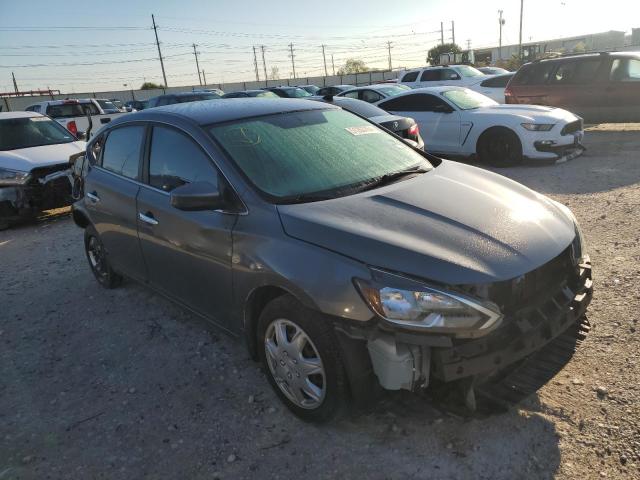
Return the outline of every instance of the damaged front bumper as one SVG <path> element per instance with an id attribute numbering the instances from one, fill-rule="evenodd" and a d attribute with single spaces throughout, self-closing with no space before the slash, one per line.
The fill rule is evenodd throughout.
<path id="1" fill-rule="evenodd" d="M 576 266 L 568 250 L 541 268 L 526 275 L 524 280 L 507 282 L 499 287 L 503 289 L 503 296 L 513 303 L 507 310 L 501 326 L 483 337 L 466 339 L 445 335 L 428 335 L 379 325 L 373 332 L 345 332 L 352 338 L 359 337 L 365 339 L 372 372 L 383 389 L 417 391 L 433 385 L 453 387 L 460 386 L 465 405 L 472 410 L 476 408 L 475 392 L 494 400 L 514 403 L 533 393 L 556 374 L 571 358 L 577 346 L 589 330 L 585 312 L 592 298 L 593 290 L 590 260 L 586 257 Z M 562 279 L 558 277 L 560 271 L 566 272 Z"/>
<path id="2" fill-rule="evenodd" d="M 65 163 L 32 171 L 27 182 L 21 185 L 10 185 L 0 187 L 0 221 L 4 223 L 11 223 L 32 217 L 44 210 L 67 206 L 72 203 L 71 191 L 72 181 L 69 165 Z"/>

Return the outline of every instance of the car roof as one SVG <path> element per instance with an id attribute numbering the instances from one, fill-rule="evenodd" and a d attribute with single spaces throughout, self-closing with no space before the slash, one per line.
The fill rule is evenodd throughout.
<path id="1" fill-rule="evenodd" d="M 123 122 L 135 120 L 159 120 L 167 117 L 186 118 L 197 124 L 202 125 L 232 121 L 261 116 L 299 111 L 328 109 L 337 108 L 330 105 L 303 99 L 265 98 L 253 98 L 238 98 L 233 101 L 222 101 L 218 99 L 176 104 L 158 107 L 128 114 L 113 120 L 109 125 L 116 125 Z"/>
<path id="2" fill-rule="evenodd" d="M 464 91 L 469 89 L 465 87 L 453 86 L 434 86 L 430 87 L 424 87 L 412 89 L 398 94 L 389 99 L 394 99 L 413 94 L 418 93 L 425 93 L 440 94 L 447 91 L 458 90 Z"/>
<path id="3" fill-rule="evenodd" d="M 35 112 L 27 111 L 13 111 L 9 112 L 0 112 L 0 120 L 4 120 L 18 118 L 40 117 L 44 117 L 44 115 Z"/>
<path id="4" fill-rule="evenodd" d="M 552 62 L 578 60 L 582 58 L 592 58 L 601 56 L 616 57 L 640 58 L 640 51 L 617 51 L 613 52 L 594 52 L 579 54 L 569 54 L 553 56 L 546 58 L 542 58 L 531 61 L 526 65 L 532 64 Z"/>

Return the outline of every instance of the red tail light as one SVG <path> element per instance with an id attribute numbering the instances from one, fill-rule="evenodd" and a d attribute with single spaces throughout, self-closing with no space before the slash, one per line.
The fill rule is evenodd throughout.
<path id="1" fill-rule="evenodd" d="M 504 92 L 505 98 L 505 103 L 508 104 L 512 104 L 517 103 L 517 101 L 511 90 L 507 87 Z"/>
<path id="2" fill-rule="evenodd" d="M 78 132 L 77 126 L 75 122 L 76 121 L 69 121 L 66 126 L 69 131 L 75 136 L 77 136 Z"/>
<path id="3" fill-rule="evenodd" d="M 415 136 L 416 138 L 419 134 L 419 128 L 418 124 L 413 124 L 408 130 L 408 135 Z"/>

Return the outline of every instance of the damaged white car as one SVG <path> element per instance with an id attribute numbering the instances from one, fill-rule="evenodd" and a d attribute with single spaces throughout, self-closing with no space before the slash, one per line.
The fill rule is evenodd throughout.
<path id="1" fill-rule="evenodd" d="M 34 112 L 0 112 L 0 230 L 19 220 L 31 218 L 44 210 L 70 205 L 72 201 L 69 157 L 83 151 L 86 142 L 80 141 L 67 130 L 48 117 Z"/>

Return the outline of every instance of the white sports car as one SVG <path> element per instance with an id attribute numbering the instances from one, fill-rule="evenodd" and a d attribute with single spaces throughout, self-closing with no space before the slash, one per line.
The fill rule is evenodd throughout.
<path id="1" fill-rule="evenodd" d="M 0 112 L 0 230 L 19 219 L 31 217 L 43 210 L 65 206 L 71 204 L 70 157 L 84 150 L 86 142 L 80 141 L 62 126 L 48 117 L 34 112 Z"/>
<path id="2" fill-rule="evenodd" d="M 412 117 L 418 123 L 427 151 L 445 156 L 476 157 L 482 162 L 498 166 L 520 164 L 523 159 L 557 161 L 575 158 L 583 152 L 583 122 L 581 118 L 565 110 L 550 107 L 530 105 L 502 105 L 481 94 L 462 87 L 441 86 L 415 89 L 375 103 L 381 108 L 396 115 Z"/>

